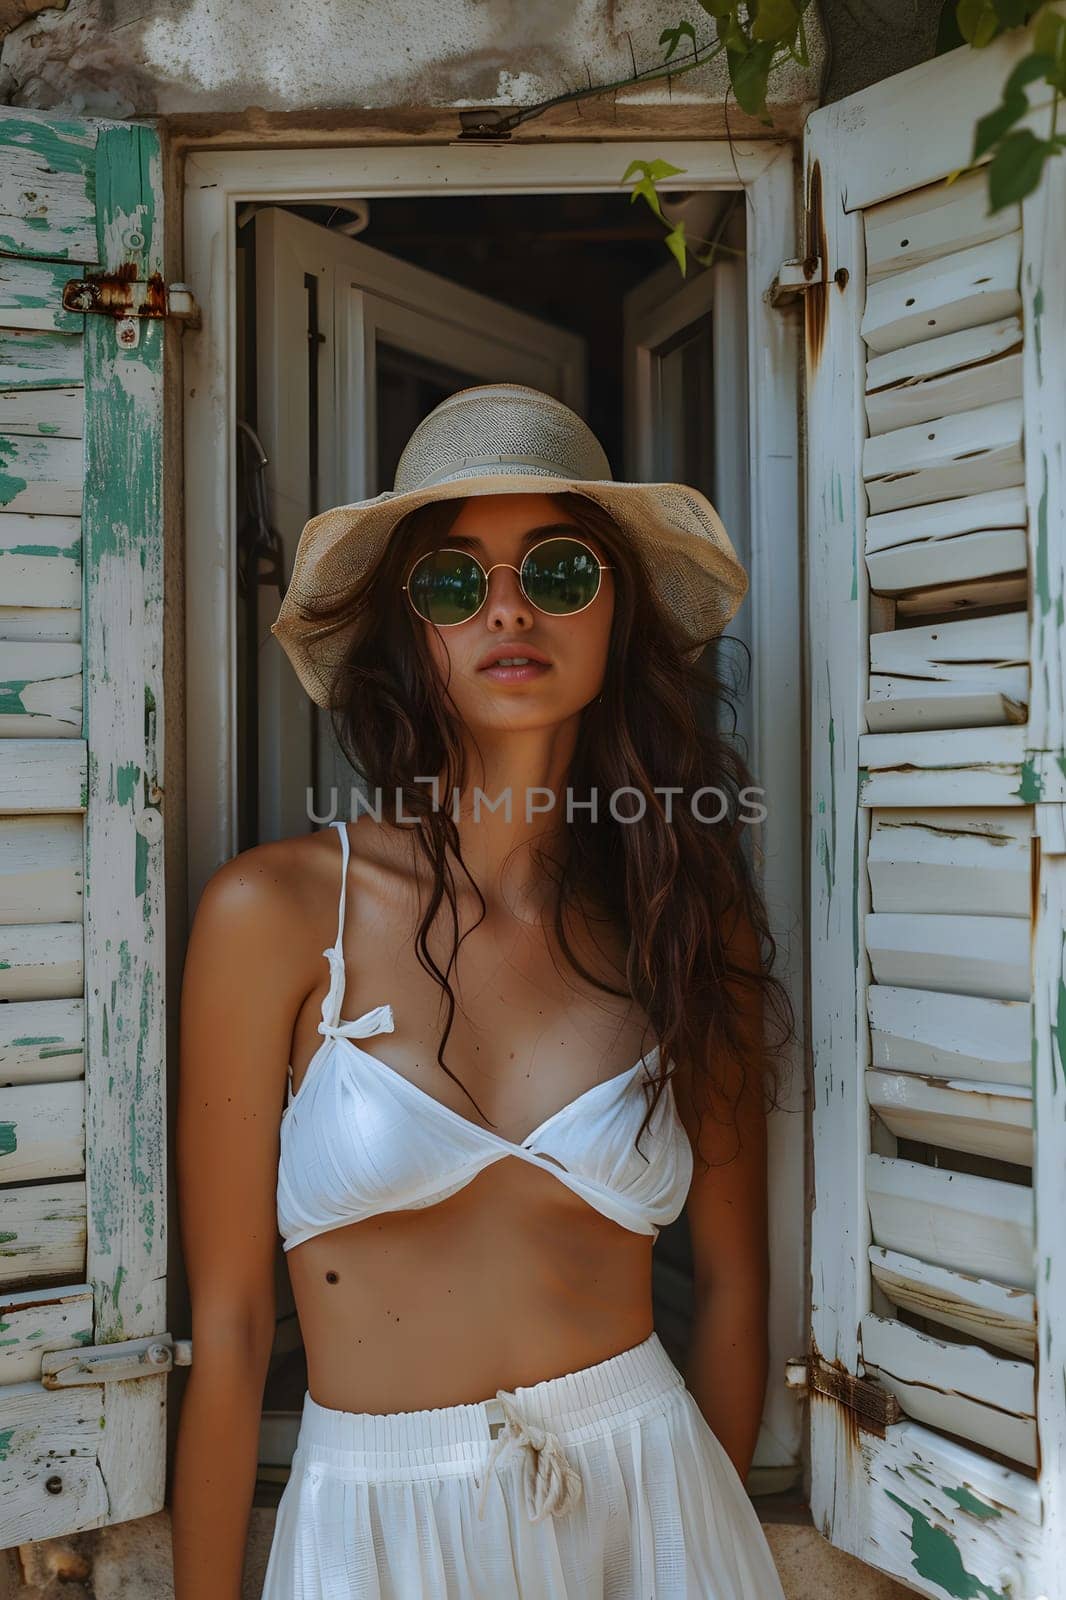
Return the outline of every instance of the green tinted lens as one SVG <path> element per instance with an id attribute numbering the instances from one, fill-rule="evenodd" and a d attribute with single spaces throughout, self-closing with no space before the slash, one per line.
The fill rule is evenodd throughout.
<path id="1" fill-rule="evenodd" d="M 408 579 L 408 593 L 415 610 L 426 620 L 437 625 L 449 625 L 467 620 L 478 610 L 485 596 L 485 579 L 481 568 L 468 554 L 453 550 L 438 550 L 429 553 L 417 562 Z"/>
<path id="2" fill-rule="evenodd" d="M 578 611 L 591 603 L 599 589 L 600 573 L 598 558 L 585 544 L 571 538 L 562 537 L 544 541 L 528 553 L 521 567 L 522 585 L 531 602 L 546 612 L 562 615 Z"/>

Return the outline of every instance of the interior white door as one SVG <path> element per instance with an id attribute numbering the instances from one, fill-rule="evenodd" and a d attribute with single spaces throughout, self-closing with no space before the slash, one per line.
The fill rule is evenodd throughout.
<path id="1" fill-rule="evenodd" d="M 274 206 L 256 214 L 257 430 L 268 458 L 267 481 L 271 518 L 281 538 L 288 575 L 304 521 L 321 509 L 374 496 L 391 486 L 399 452 L 416 423 L 447 395 L 470 384 L 498 381 L 525 383 L 556 396 L 582 414 L 585 406 L 586 354 L 584 338 Z M 337 745 L 329 715 L 311 704 L 269 629 L 275 613 L 258 618 L 258 704 L 247 713 L 258 717 L 259 841 L 297 834 L 335 813 L 348 816 L 355 775 Z"/>
<path id="2" fill-rule="evenodd" d="M 761 642 L 770 631 L 767 598 L 754 573 L 761 560 L 751 538 L 751 440 L 749 436 L 748 264 L 739 214 L 729 221 L 722 237 L 731 246 L 709 269 L 690 271 L 683 283 L 672 260 L 631 292 L 625 305 L 625 474 L 629 479 L 682 482 L 701 490 L 716 507 L 753 582 L 748 597 L 729 626 L 720 651 L 721 669 L 736 695 L 737 731 L 757 781 L 777 793 L 798 793 L 800 759 L 758 709 L 761 704 L 790 726 L 798 673 L 788 658 L 787 628 L 778 630 L 778 655 L 763 651 Z M 771 1371 L 760 1434 L 747 1485 L 752 1494 L 781 1492 L 796 1486 L 801 1474 L 802 1416 L 783 1378 L 789 1357 L 803 1345 L 805 1319 L 802 1121 L 781 1111 L 769 1118 L 772 1305 L 769 1328 Z M 675 1359 L 684 1355 L 692 1291 L 691 1262 L 684 1216 L 658 1240 L 654 1260 L 656 1319 L 664 1341 L 674 1340 Z M 776 934 L 799 921 L 800 844 L 775 809 L 761 842 L 777 859 L 769 910 Z M 792 546 L 772 552 L 778 574 L 774 604 L 789 610 L 798 555 Z M 752 687 L 758 675 L 782 674 L 775 694 L 756 696 Z"/>

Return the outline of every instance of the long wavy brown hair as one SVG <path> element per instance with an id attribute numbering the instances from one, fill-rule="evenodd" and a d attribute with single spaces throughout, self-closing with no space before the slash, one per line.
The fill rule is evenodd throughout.
<path id="1" fill-rule="evenodd" d="M 777 952 L 749 853 L 752 812 L 760 797 L 738 745 L 734 680 L 719 644 L 693 664 L 686 659 L 676 626 L 658 602 L 640 551 L 606 511 L 577 492 L 552 496 L 602 546 L 614 568 L 614 612 L 602 695 L 581 710 L 582 724 L 567 782 L 576 802 L 561 862 L 540 851 L 537 861 L 557 886 L 552 897 L 554 938 L 572 970 L 604 993 L 630 997 L 642 1007 L 658 1045 L 658 1070 L 636 1145 L 672 1072 L 682 1068 L 698 1115 L 729 1104 L 735 1112 L 752 1069 L 758 1073 L 767 1104 L 774 1104 L 784 1050 L 794 1035 L 789 992 L 772 972 Z M 463 860 L 453 809 L 428 793 L 424 775 L 439 774 L 438 796 L 465 791 L 467 761 L 458 717 L 401 586 L 415 558 L 443 543 L 464 501 L 456 498 L 424 505 L 401 519 L 377 564 L 348 592 L 313 611 L 317 623 L 357 626 L 333 685 L 331 712 L 338 743 L 372 794 L 402 797 L 391 819 L 414 833 L 428 867 L 429 892 L 416 936 L 417 958 L 447 996 L 447 1017 L 436 1055 L 439 1066 L 477 1103 L 443 1059 L 456 1008 L 451 980 L 460 941 L 455 873 L 462 872 L 485 912 L 485 903 Z M 576 910 L 590 928 L 599 917 L 621 932 L 626 944 L 625 968 L 614 987 L 585 967 L 567 939 L 566 917 Z M 637 821 L 618 821 L 601 802 L 595 821 L 580 799 L 632 790 Z M 453 943 L 443 971 L 428 948 L 429 932 L 440 915 L 449 918 Z M 741 995 L 757 988 L 762 1041 L 753 1041 L 740 1027 Z M 669 815 L 663 790 L 674 790 Z"/>

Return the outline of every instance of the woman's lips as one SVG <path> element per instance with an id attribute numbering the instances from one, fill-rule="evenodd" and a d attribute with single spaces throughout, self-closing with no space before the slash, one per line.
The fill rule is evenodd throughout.
<path id="1" fill-rule="evenodd" d="M 506 665 L 500 662 L 495 662 L 486 667 L 479 669 L 481 673 L 501 683 L 520 683 L 534 680 L 552 669 L 549 664 L 533 660 L 521 665 Z"/>

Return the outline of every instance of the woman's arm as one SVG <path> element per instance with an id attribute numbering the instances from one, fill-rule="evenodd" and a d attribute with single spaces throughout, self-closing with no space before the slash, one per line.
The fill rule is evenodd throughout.
<path id="1" fill-rule="evenodd" d="M 181 1234 L 192 1305 L 192 1363 L 180 1414 L 172 1492 L 173 1551 L 176 1600 L 239 1600 L 255 1475 L 263 1390 L 275 1329 L 276 1180 L 280 1121 L 293 1021 L 309 987 L 292 948 L 293 906 L 285 891 L 282 845 L 252 848 L 221 868 L 208 883 L 197 909 L 184 965 L 180 1025 L 180 1076 L 177 1121 L 177 1169 Z"/>
<path id="2" fill-rule="evenodd" d="M 705 1171 L 698 1159 L 687 1203 L 694 1264 L 695 1314 L 685 1381 L 743 1481 L 747 1477 L 757 1441 L 768 1373 L 768 1278 L 766 1122 L 763 1104 L 762 1008 L 758 986 L 737 980 L 733 985 L 744 1043 L 741 1054 L 746 1081 L 735 1111 L 741 1083 L 740 1058 L 721 1057 L 715 1069 L 721 1088 L 704 1113 L 699 1149 L 711 1166 Z M 748 970 L 760 966 L 757 945 L 749 923 L 743 921 L 729 945 L 734 959 Z M 679 1110 L 692 1138 L 697 1125 L 688 1095 L 679 1095 Z"/>

